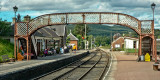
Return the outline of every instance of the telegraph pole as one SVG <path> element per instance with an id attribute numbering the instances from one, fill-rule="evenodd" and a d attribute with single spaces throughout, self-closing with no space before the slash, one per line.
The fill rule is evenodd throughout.
<path id="1" fill-rule="evenodd" d="M 92 48 L 92 36 L 91 38 L 91 50 Z"/>
<path id="2" fill-rule="evenodd" d="M 86 23 L 85 25 L 85 51 L 86 49 Z"/>
<path id="3" fill-rule="evenodd" d="M 112 29 L 111 32 L 111 51 L 113 51 L 112 40 Z"/>

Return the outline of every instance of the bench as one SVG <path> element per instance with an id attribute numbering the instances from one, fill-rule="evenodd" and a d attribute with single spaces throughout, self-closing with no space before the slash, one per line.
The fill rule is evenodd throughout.
<path id="1" fill-rule="evenodd" d="M 3 62 L 11 61 L 10 60 L 8 56 L 9 55 L 2 55 L 2 58 Z"/>
<path id="2" fill-rule="evenodd" d="M 153 63 L 153 70 L 158 71 L 159 70 L 158 67 L 160 64 L 155 63 L 154 65 Z"/>

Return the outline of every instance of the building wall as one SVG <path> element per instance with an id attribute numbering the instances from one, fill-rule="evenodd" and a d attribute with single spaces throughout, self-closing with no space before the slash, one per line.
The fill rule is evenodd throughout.
<path id="1" fill-rule="evenodd" d="M 70 43 L 70 45 L 76 44 L 75 45 L 77 48 L 78 50 L 78 41 L 76 40 L 71 40 Z"/>
<path id="2" fill-rule="evenodd" d="M 136 49 L 138 49 L 138 40 L 127 39 L 123 40 L 125 41 L 124 46 L 126 49 L 134 49 L 134 41 L 136 41 Z"/>
<path id="3" fill-rule="evenodd" d="M 10 38 L 10 42 L 14 44 L 14 38 Z"/>
<path id="4" fill-rule="evenodd" d="M 123 39 L 122 37 L 118 39 L 112 43 L 112 44 L 113 51 L 116 47 L 117 49 L 119 44 L 119 48 L 123 48 L 124 41 L 124 37 Z"/>

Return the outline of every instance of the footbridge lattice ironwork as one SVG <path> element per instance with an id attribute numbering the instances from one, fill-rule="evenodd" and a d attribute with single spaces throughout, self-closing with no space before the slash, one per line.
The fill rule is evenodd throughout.
<path id="1" fill-rule="evenodd" d="M 154 29 L 154 20 L 139 20 L 136 18 L 132 16 L 125 14 L 120 13 L 102 12 L 75 12 L 73 13 L 59 13 L 47 14 L 39 16 L 35 18 L 28 22 L 17 22 L 15 25 L 15 44 L 17 40 L 17 39 L 23 37 L 21 38 L 25 38 L 27 41 L 27 48 L 28 48 L 28 38 L 37 30 L 43 27 L 53 25 L 58 25 L 75 24 L 113 24 L 125 26 L 130 28 L 136 32 L 139 36 L 139 57 L 142 54 L 141 51 L 142 38 L 148 36 L 152 38 L 153 40 L 152 44 L 153 42 L 152 49 L 153 47 L 152 54 L 156 56 L 154 48 L 155 48 Z M 15 46 L 15 51 L 16 49 L 16 44 Z M 27 49 L 27 53 L 28 53 L 28 49 Z M 16 55 L 15 56 L 16 58 Z"/>

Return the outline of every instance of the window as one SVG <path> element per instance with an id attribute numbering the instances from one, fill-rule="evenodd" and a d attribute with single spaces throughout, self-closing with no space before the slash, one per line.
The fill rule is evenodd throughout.
<path id="1" fill-rule="evenodd" d="M 120 44 L 115 44 L 115 48 L 120 48 Z"/>
<path id="2" fill-rule="evenodd" d="M 136 48 L 136 41 L 134 41 L 133 44 L 133 48 Z"/>

